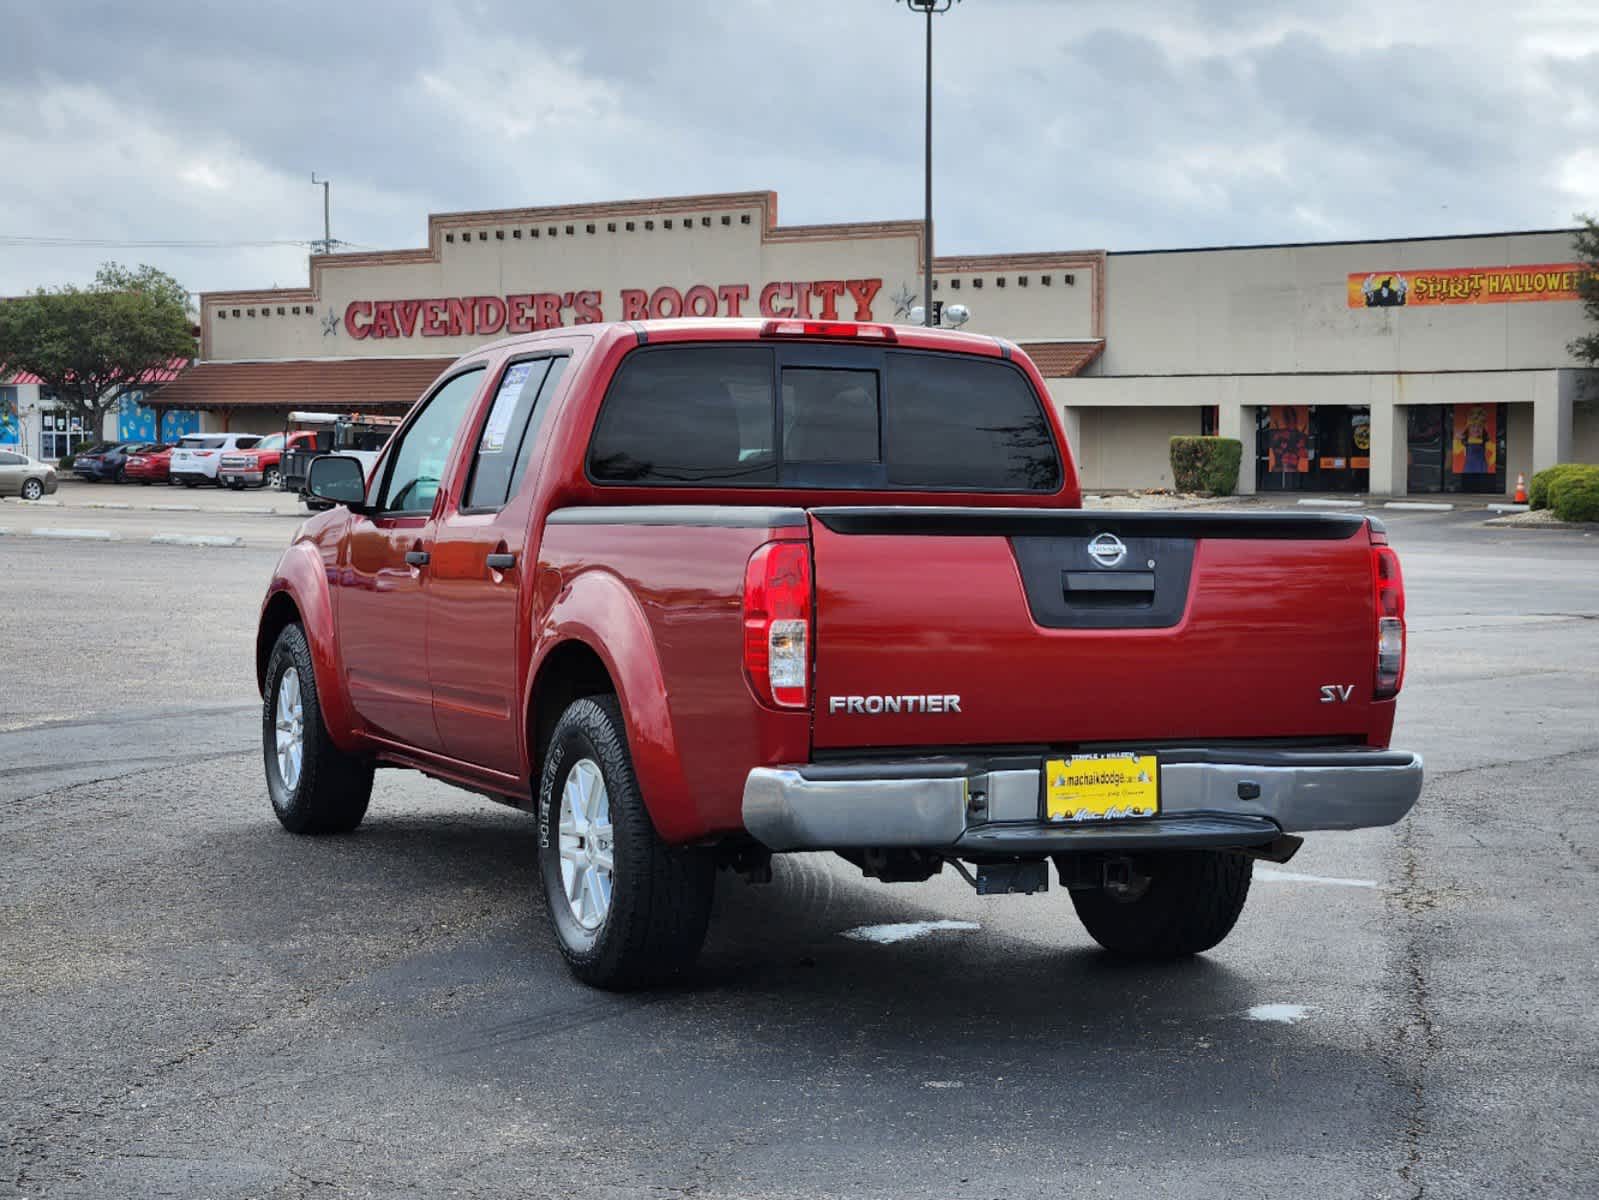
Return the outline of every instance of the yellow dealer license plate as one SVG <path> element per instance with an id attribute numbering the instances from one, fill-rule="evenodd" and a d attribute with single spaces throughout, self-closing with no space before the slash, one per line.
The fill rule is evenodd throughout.
<path id="1" fill-rule="evenodd" d="M 1156 816 L 1159 811 L 1159 772 L 1156 757 L 1150 754 L 1111 753 L 1073 756 L 1068 758 L 1048 759 L 1045 764 L 1045 815 L 1047 820 L 1064 822 L 1113 820 Z"/>

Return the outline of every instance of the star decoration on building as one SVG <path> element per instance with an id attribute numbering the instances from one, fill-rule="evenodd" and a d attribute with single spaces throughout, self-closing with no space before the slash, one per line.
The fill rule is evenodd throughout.
<path id="1" fill-rule="evenodd" d="M 322 319 L 323 333 L 324 337 L 329 336 L 334 336 L 338 333 L 339 320 L 337 315 L 334 310 L 330 307 L 326 316 Z"/>
<path id="2" fill-rule="evenodd" d="M 908 318 L 912 307 L 918 302 L 919 296 L 911 290 L 908 284 L 902 282 L 898 290 L 890 298 L 894 304 L 896 317 Z"/>

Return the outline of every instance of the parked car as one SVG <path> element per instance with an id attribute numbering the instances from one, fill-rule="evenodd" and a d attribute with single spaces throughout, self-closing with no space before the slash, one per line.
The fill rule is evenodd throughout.
<path id="1" fill-rule="evenodd" d="M 56 467 L 14 451 L 0 450 L 0 496 L 17 496 L 27 500 L 36 500 L 56 492 L 58 484 Z"/>
<path id="2" fill-rule="evenodd" d="M 113 479 L 125 455 L 118 453 L 126 443 L 100 442 L 80 451 L 73 457 L 72 470 L 81 480 L 98 482 Z"/>
<path id="3" fill-rule="evenodd" d="M 363 819 L 376 768 L 412 768 L 537 813 L 537 889 L 558 947 L 579 979 L 604 988 L 641 986 L 687 966 L 705 935 L 718 866 L 765 879 L 773 853 L 831 850 L 881 882 L 920 882 L 950 867 L 984 896 L 1047 891 L 1052 867 L 1088 932 L 1112 954 L 1169 960 L 1208 950 L 1230 934 L 1247 898 L 1254 860 L 1288 861 L 1308 831 L 1390 825 L 1410 811 L 1422 788 L 1421 758 L 1388 748 L 1405 667 L 1404 582 L 1382 523 L 1361 514 L 1083 511 L 1071 451 L 1039 370 L 1013 342 L 931 328 L 806 321 L 672 320 L 554 330 L 480 346 L 451 366 L 413 409 L 370 474 L 352 457 L 324 455 L 310 466 L 310 494 L 337 507 L 306 520 L 274 570 L 256 634 L 266 784 L 277 819 L 294 833 L 348 832 Z"/>
<path id="4" fill-rule="evenodd" d="M 222 456 L 218 474 L 219 482 L 236 490 L 240 490 L 247 486 L 259 486 L 276 490 L 280 487 L 282 478 L 281 462 L 286 451 L 298 448 L 310 448 L 315 446 L 316 434 L 309 431 L 297 431 L 287 435 L 275 434 L 264 437 L 254 447 Z"/>
<path id="5" fill-rule="evenodd" d="M 158 445 L 152 444 L 141 447 L 126 457 L 124 471 L 127 481 L 148 485 L 155 483 L 171 483 L 170 460 L 175 447 L 171 445 Z"/>
<path id="6" fill-rule="evenodd" d="M 254 434 L 215 433 L 185 435 L 174 448 L 169 461 L 169 476 L 187 487 L 195 487 L 202 483 L 217 483 L 222 456 L 226 453 L 251 448 L 261 440 L 261 436 Z"/>

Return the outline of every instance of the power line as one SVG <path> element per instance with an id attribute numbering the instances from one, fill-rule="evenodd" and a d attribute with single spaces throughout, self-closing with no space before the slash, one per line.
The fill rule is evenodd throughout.
<path id="1" fill-rule="evenodd" d="M 324 245 L 324 239 L 270 239 L 234 240 L 73 238 L 65 237 L 0 234 L 0 245 L 24 247 L 31 246 L 65 248 L 161 248 L 184 249 L 225 249 L 282 247 L 319 248 Z M 330 239 L 333 247 L 355 249 L 371 248 L 337 239 Z"/>

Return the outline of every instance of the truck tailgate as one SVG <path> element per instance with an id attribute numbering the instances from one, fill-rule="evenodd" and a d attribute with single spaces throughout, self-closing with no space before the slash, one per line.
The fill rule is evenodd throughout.
<path id="1" fill-rule="evenodd" d="M 1375 626 L 1370 536 L 1365 518 L 1342 514 L 1126 513 L 998 509 L 821 508 L 811 511 L 816 607 L 814 746 L 818 749 L 1055 746 L 1094 743 L 1185 743 L 1311 737 L 1385 744 L 1392 722 L 1392 700 L 1374 700 Z"/>

